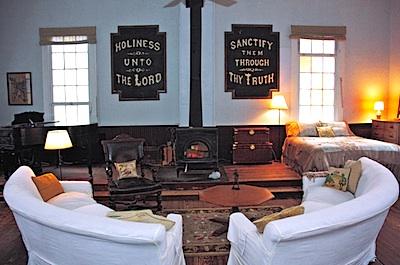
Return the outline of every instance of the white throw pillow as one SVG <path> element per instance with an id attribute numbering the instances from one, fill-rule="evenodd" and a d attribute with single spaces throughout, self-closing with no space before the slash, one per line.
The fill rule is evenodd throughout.
<path id="1" fill-rule="evenodd" d="M 318 137 L 318 133 L 316 127 L 319 126 L 319 123 L 298 123 L 299 127 L 299 135 L 297 136 L 306 137 Z"/>
<path id="2" fill-rule="evenodd" d="M 348 183 L 347 190 L 353 193 L 354 195 L 356 192 L 357 186 L 362 173 L 362 168 L 361 161 L 359 160 L 357 161 L 349 160 L 345 162 L 344 168 L 350 168 L 350 173 Z"/>

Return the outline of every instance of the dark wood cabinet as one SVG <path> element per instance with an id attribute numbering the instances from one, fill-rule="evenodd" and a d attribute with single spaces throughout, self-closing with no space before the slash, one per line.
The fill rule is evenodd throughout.
<path id="1" fill-rule="evenodd" d="M 272 143 L 270 143 L 269 138 L 269 128 L 263 127 L 250 127 L 248 128 L 234 128 L 233 133 L 232 160 L 233 164 L 260 164 L 271 163 L 273 159 Z"/>

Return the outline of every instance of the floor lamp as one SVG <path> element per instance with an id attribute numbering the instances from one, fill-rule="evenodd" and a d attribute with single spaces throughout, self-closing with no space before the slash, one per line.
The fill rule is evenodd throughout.
<path id="1" fill-rule="evenodd" d="M 72 147 L 72 143 L 68 134 L 67 130 L 51 130 L 53 131 L 48 131 L 46 138 L 45 146 L 44 149 L 47 150 L 58 150 L 58 163 L 60 176 L 60 180 L 62 180 L 62 164 L 61 149 L 64 149 Z"/>
<path id="2" fill-rule="evenodd" d="M 280 115 L 281 110 L 285 110 L 288 109 L 284 96 L 279 94 L 277 95 L 273 95 L 271 105 L 271 109 L 278 109 L 279 114 L 279 125 L 281 124 L 281 120 Z M 281 144 L 281 132 L 280 134 L 281 128 L 278 128 L 278 140 Z M 279 161 L 278 160 L 274 151 L 274 153 L 275 161 Z"/>
<path id="3" fill-rule="evenodd" d="M 285 99 L 283 95 L 273 95 L 271 105 L 271 109 L 278 109 L 279 113 L 279 126 L 281 122 L 280 118 L 280 114 L 281 110 L 287 110 L 288 108 L 287 104 L 286 103 Z"/>

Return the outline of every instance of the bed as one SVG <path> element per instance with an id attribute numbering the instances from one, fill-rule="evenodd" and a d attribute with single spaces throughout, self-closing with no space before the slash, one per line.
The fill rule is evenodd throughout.
<path id="1" fill-rule="evenodd" d="M 305 124 L 300 123 L 293 124 L 293 122 L 286 125 L 287 136 L 284 143 L 282 153 L 282 161 L 301 174 L 308 171 L 321 171 L 328 170 L 329 166 L 336 167 L 342 167 L 347 160 L 356 160 L 364 156 L 368 157 L 379 162 L 389 168 L 396 176 L 400 181 L 400 146 L 395 144 L 355 136 L 348 127 L 345 122 L 321 123 Z M 319 133 L 319 127 L 329 127 L 332 129 L 329 136 Z"/>

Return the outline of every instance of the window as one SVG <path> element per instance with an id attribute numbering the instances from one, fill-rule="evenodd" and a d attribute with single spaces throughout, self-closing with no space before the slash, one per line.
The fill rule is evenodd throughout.
<path id="1" fill-rule="evenodd" d="M 45 89 L 44 93 L 45 107 L 45 115 L 47 115 L 47 119 L 57 121 L 56 125 L 63 126 L 79 125 L 92 123 L 97 121 L 95 99 L 96 94 L 95 77 L 90 73 L 95 73 L 94 45 L 89 42 L 88 34 L 83 34 L 86 28 L 72 28 L 73 33 L 70 28 L 60 28 L 58 32 L 50 31 L 45 31 L 50 29 L 41 29 L 41 44 L 45 43 L 43 55 L 44 59 L 44 77 Z"/>
<path id="2" fill-rule="evenodd" d="M 51 47 L 52 83 L 52 99 L 54 120 L 59 121 L 59 125 L 67 125 L 88 124 L 90 123 L 89 106 L 89 91 L 88 60 L 88 44 L 64 44 L 62 45 L 52 45 Z"/>
<path id="3" fill-rule="evenodd" d="M 343 111 L 342 88 L 344 74 L 346 26 L 322 26 L 292 25 L 290 35 L 292 47 L 292 86 L 297 89 L 293 90 L 291 101 L 292 103 L 292 115 L 300 121 L 305 122 L 343 120 Z"/>
<path id="4" fill-rule="evenodd" d="M 311 122 L 317 120 L 330 121 L 335 120 L 335 75 L 336 63 L 335 40 L 301 39 L 299 39 L 299 120 L 303 122 Z"/>

